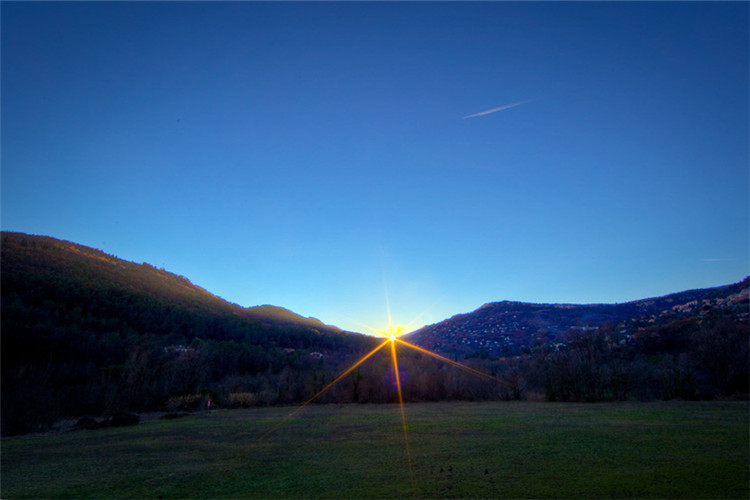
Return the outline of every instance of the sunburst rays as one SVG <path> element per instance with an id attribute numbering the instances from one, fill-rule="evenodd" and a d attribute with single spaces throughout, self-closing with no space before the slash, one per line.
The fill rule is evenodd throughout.
<path id="1" fill-rule="evenodd" d="M 513 385 L 501 379 L 440 355 L 422 347 L 413 344 L 400 338 L 404 335 L 413 331 L 413 324 L 425 313 L 421 314 L 405 325 L 399 324 L 394 325 L 391 313 L 387 286 L 384 281 L 387 319 L 388 323 L 387 329 L 381 330 L 365 325 L 361 325 L 384 339 L 373 349 L 363 356 L 311 397 L 300 405 L 257 439 L 256 443 L 264 439 L 307 406 L 328 391 L 349 374 L 387 345 L 390 347 L 391 367 L 393 371 L 397 398 L 400 413 L 406 459 L 412 488 L 416 488 L 413 463 L 410 444 L 409 429 L 407 422 L 403 388 L 398 364 L 397 345 L 422 353 L 472 374 L 511 387 Z"/>
<path id="2" fill-rule="evenodd" d="M 405 326 L 394 326 L 389 313 L 389 328 L 385 331 L 372 330 L 386 337 L 377 346 L 354 363 L 315 394 L 300 405 L 257 439 L 256 443 L 264 439 L 307 406 L 333 387 L 349 374 L 387 345 L 390 347 L 391 368 L 393 369 L 398 404 L 400 413 L 405 452 L 409 476 L 412 487 L 416 487 L 413 462 L 410 444 L 409 428 L 407 422 L 403 388 L 398 364 L 397 345 L 425 354 L 471 374 L 491 380 L 500 384 L 512 387 L 512 384 L 494 376 L 480 371 L 458 362 L 447 358 L 424 348 L 420 347 L 400 338 L 407 331 Z"/>

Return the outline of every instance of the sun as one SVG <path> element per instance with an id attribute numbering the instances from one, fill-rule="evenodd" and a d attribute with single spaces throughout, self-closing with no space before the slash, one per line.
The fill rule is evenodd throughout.
<path id="1" fill-rule="evenodd" d="M 393 323 L 386 287 L 386 305 L 388 328 L 380 330 L 363 324 L 359 324 L 384 340 L 330 382 L 256 439 L 254 443 L 257 444 L 312 402 L 351 373 L 371 357 L 387 345 L 390 349 L 391 367 L 394 376 L 403 432 L 405 451 L 412 488 L 416 488 L 414 469 L 409 441 L 409 429 L 407 422 L 400 372 L 398 364 L 397 347 L 401 349 L 407 348 L 425 354 L 470 373 L 493 380 L 502 384 L 510 385 L 505 381 L 444 357 L 429 350 L 407 342 L 402 337 L 418 329 L 413 324 L 423 315 L 419 316 L 406 325 Z"/>
<path id="2" fill-rule="evenodd" d="M 399 337 L 413 331 L 408 325 L 389 325 L 388 330 L 374 330 L 378 333 L 387 338 L 392 342 L 393 342 Z"/>
<path id="3" fill-rule="evenodd" d="M 255 440 L 256 444 L 264 439 L 287 421 L 361 365 L 372 356 L 383 348 L 389 346 L 392 368 L 395 380 L 403 433 L 406 457 L 411 485 L 415 488 L 415 480 L 414 469 L 410 447 L 409 430 L 407 423 L 400 372 L 398 367 L 397 344 L 402 348 L 408 348 L 425 354 L 470 373 L 510 386 L 506 381 L 444 357 L 436 353 L 403 340 L 402 336 L 415 330 L 408 325 L 393 325 L 389 312 L 389 321 L 388 328 L 384 330 L 379 330 L 367 327 L 384 340 L 344 371 L 337 377 L 269 429 Z"/>
<path id="4" fill-rule="evenodd" d="M 398 338 L 416 330 L 420 327 L 414 325 L 414 321 L 404 324 L 394 324 L 389 313 L 388 318 L 388 326 L 384 329 L 379 329 L 368 326 L 366 326 L 367 329 L 375 333 L 375 336 L 388 339 L 394 341 Z"/>

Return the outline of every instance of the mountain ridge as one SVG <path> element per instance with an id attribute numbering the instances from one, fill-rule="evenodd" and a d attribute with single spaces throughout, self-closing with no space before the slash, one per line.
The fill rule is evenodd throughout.
<path id="1" fill-rule="evenodd" d="M 5 268 L 9 268 L 16 272 L 33 273 L 67 273 L 80 272 L 92 279 L 102 276 L 128 288 L 156 295 L 166 296 L 194 308 L 215 309 L 260 321 L 265 324 L 280 324 L 304 326 L 326 331 L 341 332 L 340 328 L 326 324 L 315 318 L 305 317 L 283 307 L 272 305 L 244 307 L 223 298 L 192 282 L 188 278 L 154 266 L 148 263 L 138 263 L 122 259 L 95 248 L 49 236 L 3 231 L 2 238 L 3 263 Z"/>
<path id="2" fill-rule="evenodd" d="M 186 278 L 152 266 L 126 261 L 89 247 L 44 236 L 2 232 L 0 252 L 1 314 L 2 337 L 0 391 L 3 435 L 27 432 L 48 427 L 54 420 L 71 415 L 110 415 L 126 411 L 148 411 L 185 407 L 185 401 L 199 402 L 218 397 L 228 402 L 239 399 L 256 405 L 298 403 L 315 381 L 337 371 L 353 357 L 373 347 L 375 339 L 341 330 L 276 306 L 246 308 L 230 303 L 195 285 Z"/>
<path id="3" fill-rule="evenodd" d="M 486 303 L 471 312 L 458 314 L 440 322 L 426 326 L 409 334 L 410 338 L 420 346 L 446 354 L 470 356 L 480 353 L 494 355 L 517 355 L 526 352 L 535 345 L 560 341 L 568 330 L 588 331 L 607 325 L 618 325 L 623 335 L 629 335 L 645 324 L 661 323 L 691 314 L 699 315 L 703 307 L 707 312 L 713 307 L 743 303 L 747 303 L 750 286 L 750 276 L 737 283 L 708 288 L 687 290 L 666 295 L 619 303 L 572 304 L 568 303 L 535 303 L 506 300 Z"/>
<path id="4" fill-rule="evenodd" d="M 366 368 L 341 379 L 341 373 L 383 340 L 327 327 L 315 318 L 304 318 L 282 307 L 266 305 L 244 308 L 216 296 L 180 276 L 147 264 L 128 262 L 95 249 L 49 237 L 3 232 L 1 240 L 2 337 L 0 390 L 2 435 L 39 431 L 62 417 L 165 410 L 184 410 L 214 407 L 285 405 L 305 402 L 332 381 L 341 381 L 320 397 L 320 402 L 397 402 L 390 380 L 391 359 L 386 349 L 369 360 Z M 459 369 L 447 369 L 440 361 L 404 348 L 399 354 L 399 368 L 412 375 L 404 380 L 404 400 L 417 401 L 545 398 L 558 401 L 592 401 L 667 398 L 748 398 L 748 278 L 732 285 L 694 290 L 622 304 L 598 305 L 540 304 L 506 301 L 494 302 L 408 334 L 410 342 L 467 364 L 471 370 L 487 373 L 508 383 L 498 385 Z"/>

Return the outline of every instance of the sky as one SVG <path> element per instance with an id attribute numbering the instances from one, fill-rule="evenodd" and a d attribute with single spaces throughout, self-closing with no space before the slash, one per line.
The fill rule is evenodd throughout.
<path id="1" fill-rule="evenodd" d="M 227 300 L 247 307 L 270 303 L 351 331 L 372 333 L 392 322 L 418 328 L 499 300 L 553 303 L 613 303 L 738 282 L 750 273 L 750 203 L 748 83 L 748 3 L 690 2 L 471 2 L 227 2 L 1 2 L 0 7 L 1 229 L 46 235 L 94 247 L 121 258 L 162 267 Z"/>

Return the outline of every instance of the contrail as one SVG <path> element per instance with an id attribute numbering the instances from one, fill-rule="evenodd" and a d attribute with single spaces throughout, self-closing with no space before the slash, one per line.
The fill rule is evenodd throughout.
<path id="1" fill-rule="evenodd" d="M 465 119 L 472 118 L 489 114 L 508 109 L 517 106 L 531 102 L 538 99 L 530 99 L 510 104 L 491 109 L 474 114 L 463 117 Z"/>

